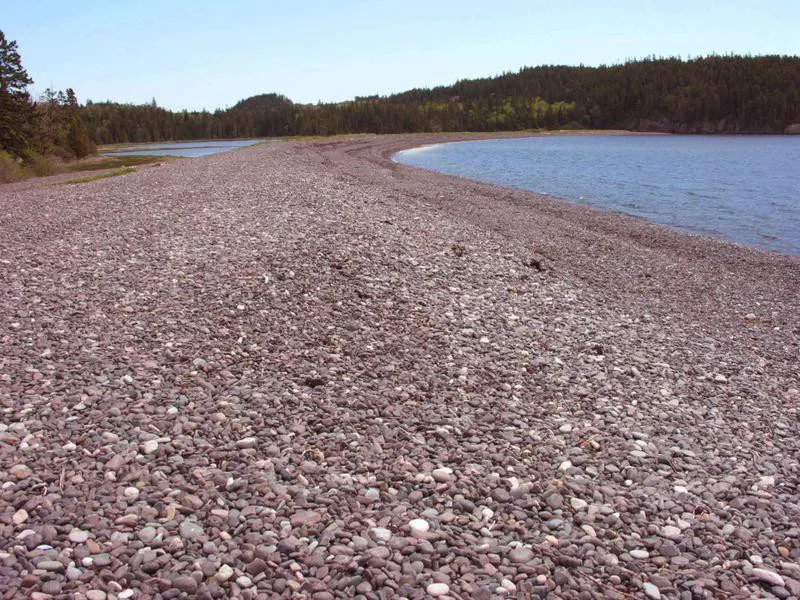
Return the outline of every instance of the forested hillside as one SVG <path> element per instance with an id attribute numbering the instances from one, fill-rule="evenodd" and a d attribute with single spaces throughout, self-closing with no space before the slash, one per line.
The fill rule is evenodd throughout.
<path id="1" fill-rule="evenodd" d="M 575 106 L 570 118 L 587 127 L 600 128 L 653 129 L 692 132 L 781 132 L 787 125 L 800 121 L 800 57 L 765 56 L 761 57 L 713 56 L 687 61 L 676 59 L 649 59 L 608 67 L 583 67 L 547 66 L 523 69 L 516 73 L 486 79 L 468 80 L 430 90 L 413 90 L 391 97 L 391 101 L 414 104 L 455 101 L 464 103 L 485 102 L 488 98 L 521 100 L 540 97 L 550 102 L 559 100 Z"/>
<path id="2" fill-rule="evenodd" d="M 96 144 L 215 138 L 453 131 L 494 131 L 567 128 L 622 129 L 692 133 L 781 133 L 794 124 L 800 124 L 800 56 L 713 56 L 685 61 L 678 59 L 645 59 L 612 66 L 538 66 L 486 79 L 465 80 L 432 89 L 416 89 L 385 97 L 363 97 L 342 103 L 298 104 L 274 92 L 245 99 L 226 110 L 193 112 L 164 110 L 153 102 L 144 106 L 101 101 L 78 106 L 74 92 L 50 93 L 35 103 L 24 89 L 31 82 L 21 65 L 15 44 L 2 38 L 4 71 L 0 101 L 0 149 L 20 157 L 26 152 L 82 156 Z"/>
<path id="3" fill-rule="evenodd" d="M 170 112 L 156 107 L 97 103 L 86 105 L 82 115 L 93 140 L 99 143 L 155 141 L 167 139 L 316 135 L 358 132 L 387 133 L 430 131 L 487 131 L 565 128 L 615 128 L 652 131 L 706 133 L 781 133 L 792 123 L 800 123 L 800 57 L 762 56 L 714 56 L 686 61 L 678 59 L 646 59 L 613 66 L 591 67 L 545 66 L 530 68 L 492 78 L 460 81 L 453 85 L 427 89 L 417 89 L 386 97 L 369 97 L 341 103 L 309 105 L 295 104 L 283 96 L 266 94 L 244 100 L 227 110 L 213 112 Z"/>

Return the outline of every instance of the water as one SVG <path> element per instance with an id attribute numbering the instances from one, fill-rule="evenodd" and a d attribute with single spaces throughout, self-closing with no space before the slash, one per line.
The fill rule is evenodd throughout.
<path id="1" fill-rule="evenodd" d="M 139 144 L 117 148 L 112 151 L 102 152 L 103 156 L 134 156 L 139 155 L 160 156 L 195 157 L 205 156 L 229 151 L 235 149 L 250 146 L 265 141 L 261 139 L 248 139 L 246 140 L 223 140 L 203 141 L 169 142 Z"/>
<path id="2" fill-rule="evenodd" d="M 602 209 L 636 216 L 684 231 L 712 236 L 750 246 L 800 256 L 800 136 L 595 136 L 552 136 L 451 143 L 425 147 L 399 153 L 394 159 L 405 164 L 549 195 Z"/>

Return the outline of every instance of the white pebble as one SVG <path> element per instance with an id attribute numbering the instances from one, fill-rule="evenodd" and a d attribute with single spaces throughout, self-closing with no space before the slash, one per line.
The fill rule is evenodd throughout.
<path id="1" fill-rule="evenodd" d="M 784 579 L 777 573 L 760 568 L 754 568 L 752 571 L 752 577 L 773 586 L 778 586 L 783 587 L 785 583 Z"/>
<path id="2" fill-rule="evenodd" d="M 420 533 L 429 531 L 430 525 L 427 520 L 421 519 L 414 519 L 409 522 L 410 529 L 414 532 Z"/>
<path id="3" fill-rule="evenodd" d="M 432 583 L 427 586 L 426 590 L 428 594 L 435 597 L 447 595 L 450 590 L 449 585 L 442 583 Z"/>
<path id="4" fill-rule="evenodd" d="M 679 539 L 682 534 L 681 528 L 669 525 L 662 528 L 662 536 L 669 539 Z"/>
<path id="5" fill-rule="evenodd" d="M 453 481 L 455 478 L 453 475 L 453 469 L 446 467 L 439 467 L 441 468 L 434 469 L 431 474 L 434 480 L 439 483 L 444 483 Z"/>
<path id="6" fill-rule="evenodd" d="M 579 511 L 588 507 L 588 503 L 580 498 L 573 497 L 569 500 L 571 505 L 574 510 Z"/>
<path id="7" fill-rule="evenodd" d="M 228 581 L 234 574 L 233 568 L 226 564 L 222 564 L 219 568 L 215 576 L 215 577 L 220 583 Z"/>
<path id="8" fill-rule="evenodd" d="M 124 497 L 129 501 L 136 501 L 138 498 L 140 493 L 138 488 L 130 486 L 125 488 L 123 492 Z"/>
<path id="9" fill-rule="evenodd" d="M 245 438 L 238 440 L 236 444 L 238 448 L 242 449 L 246 449 L 253 448 L 257 445 L 258 440 L 254 437 L 245 437 Z"/>
<path id="10" fill-rule="evenodd" d="M 89 537 L 89 533 L 86 531 L 75 528 L 76 529 L 72 529 L 68 535 L 69 540 L 74 543 L 81 543 L 86 542 Z"/>
<path id="11" fill-rule="evenodd" d="M 391 539 L 392 535 L 391 531 L 385 528 L 380 527 L 376 527 L 371 529 L 374 539 L 381 541 L 387 541 Z"/>
<path id="12" fill-rule="evenodd" d="M 148 440 L 141 445 L 141 449 L 143 453 L 147 455 L 152 454 L 157 451 L 159 445 L 157 440 Z"/>
<path id="13" fill-rule="evenodd" d="M 653 584 L 649 582 L 643 584 L 642 588 L 645 595 L 652 600 L 660 600 L 661 596 L 659 589 Z"/>
<path id="14" fill-rule="evenodd" d="M 770 475 L 768 476 L 761 476 L 758 482 L 752 487 L 764 489 L 763 488 L 773 487 L 775 484 L 775 477 Z"/>

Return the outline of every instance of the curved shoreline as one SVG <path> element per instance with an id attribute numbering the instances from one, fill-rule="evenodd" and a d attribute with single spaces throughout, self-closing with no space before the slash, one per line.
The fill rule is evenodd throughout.
<path id="1" fill-rule="evenodd" d="M 393 163 L 390 153 L 437 136 L 366 137 L 263 145 L 81 185 L 0 190 L 0 494 L 0 587 L 10 599 L 97 592 L 126 597 L 422 598 L 445 589 L 451 598 L 535 597 L 594 598 L 718 593 L 741 598 L 793 594 L 800 584 L 799 385 L 797 370 L 800 260 L 676 232 L 644 221 Z"/>
<path id="2" fill-rule="evenodd" d="M 521 190 L 535 194 L 549 197 L 555 200 L 576 204 L 582 204 L 603 212 L 620 214 L 625 216 L 643 219 L 657 225 L 693 235 L 699 235 L 762 251 L 789 256 L 800 257 L 800 247 L 790 241 L 794 237 L 789 237 L 787 242 L 782 240 L 780 245 L 771 245 L 760 244 L 756 241 L 756 237 L 766 240 L 779 240 L 780 238 L 754 231 L 752 237 L 747 241 L 737 240 L 730 229 L 723 229 L 712 233 L 702 225 L 702 219 L 692 220 L 691 218 L 676 223 L 673 219 L 664 220 L 660 221 L 652 215 L 631 213 L 627 208 L 627 204 L 621 205 L 613 201 L 609 202 L 609 190 L 605 189 L 598 193 L 607 201 L 603 202 L 590 201 L 581 202 L 562 196 L 555 195 L 551 192 L 541 192 L 529 185 L 534 185 L 534 181 L 526 180 L 516 185 L 502 181 L 502 177 L 497 181 L 492 181 L 484 177 L 478 169 L 471 174 L 447 173 L 447 169 L 453 169 L 454 165 L 447 166 L 444 171 L 438 169 L 434 166 L 428 166 L 424 164 L 414 164 L 415 161 L 404 160 L 402 156 L 407 154 L 425 151 L 449 144 L 454 144 L 500 140 L 505 138 L 491 138 L 471 139 L 426 144 L 398 151 L 391 156 L 392 161 L 406 166 L 429 170 L 509 189 Z M 739 225 L 746 229 L 748 216 L 745 212 L 744 219 Z M 593 132 L 584 137 L 596 137 L 604 132 Z M 549 136 L 531 136 L 523 136 L 527 139 Z M 614 137 L 626 134 L 622 132 L 614 132 Z M 452 153 L 444 152 L 443 157 L 452 156 Z M 554 137 L 560 136 L 563 132 L 558 132 Z M 639 204 L 634 204 L 635 208 L 641 208 Z M 650 206 L 646 200 L 643 206 Z M 675 217 L 669 213 L 663 213 Z"/>
<path id="3" fill-rule="evenodd" d="M 398 152 L 429 143 L 442 143 L 439 135 L 408 135 L 364 137 L 360 140 L 321 142 L 311 144 L 333 160 L 345 162 L 359 161 L 392 172 L 401 189 L 409 188 L 419 197 L 418 187 L 423 188 L 429 202 L 452 217 L 468 221 L 473 226 L 486 227 L 530 247 L 532 252 L 562 267 L 582 280 L 597 285 L 621 302 L 658 288 L 659 306 L 670 300 L 669 312 L 684 310 L 691 304 L 691 313 L 700 313 L 721 327 L 725 320 L 737 320 L 728 308 L 748 305 L 748 298 L 770 298 L 771 302 L 780 303 L 796 296 L 791 290 L 796 283 L 800 285 L 800 257 L 775 253 L 707 236 L 684 232 L 634 216 L 610 212 L 552 197 L 396 163 L 391 157 Z M 467 134 L 453 136 L 452 142 L 511 137 L 527 137 L 531 134 Z M 692 274 L 684 285 L 676 284 L 686 272 Z M 558 238 L 565 233 L 570 237 L 567 242 Z M 741 286 L 734 282 L 736 277 L 743 278 Z M 629 132 L 612 132 L 611 135 L 625 135 Z M 758 291 L 749 288 L 750 279 Z M 791 318 L 781 324 L 791 325 Z"/>

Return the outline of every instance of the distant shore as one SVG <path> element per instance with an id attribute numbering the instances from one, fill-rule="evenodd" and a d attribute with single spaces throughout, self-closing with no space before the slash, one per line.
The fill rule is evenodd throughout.
<path id="1" fill-rule="evenodd" d="M 142 168 L 127 175 L 68 186 L 0 186 L 0 408 L 0 475 L 4 481 L 0 511 L 0 589 L 11 599 L 93 593 L 90 597 L 277 597 L 346 598 L 641 597 L 798 595 L 800 548 L 797 459 L 800 454 L 800 382 L 797 371 L 800 258 L 770 254 L 523 192 L 406 167 L 390 160 L 397 151 L 444 140 L 436 134 L 336 138 L 260 145 L 224 154 Z M 453 135 L 447 141 L 497 136 Z"/>

